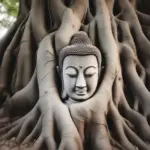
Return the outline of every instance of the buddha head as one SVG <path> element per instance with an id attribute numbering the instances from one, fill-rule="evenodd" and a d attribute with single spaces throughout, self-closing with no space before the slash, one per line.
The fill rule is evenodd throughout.
<path id="1" fill-rule="evenodd" d="M 70 43 L 70 45 L 62 49 L 59 55 L 59 68 L 61 76 L 63 92 L 62 97 L 64 99 L 70 98 L 74 101 L 78 101 L 79 102 L 84 101 L 88 99 L 93 95 L 96 90 L 100 73 L 101 63 L 101 55 L 99 49 L 98 49 L 94 46 L 92 44 L 86 33 L 82 32 L 77 32 L 73 37 Z"/>

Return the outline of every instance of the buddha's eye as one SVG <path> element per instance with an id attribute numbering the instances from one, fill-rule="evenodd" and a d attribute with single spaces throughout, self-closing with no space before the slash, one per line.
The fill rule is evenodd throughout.
<path id="1" fill-rule="evenodd" d="M 77 73 L 76 69 L 72 68 L 67 68 L 66 71 L 66 73 L 68 76 L 74 78 L 72 77 L 77 77 Z"/>
<path id="2" fill-rule="evenodd" d="M 85 74 L 86 77 L 91 77 L 96 73 L 90 74 L 92 73 L 88 74 Z"/>
<path id="3" fill-rule="evenodd" d="M 85 77 L 92 77 L 95 73 L 96 75 L 96 68 L 92 67 L 86 69 L 84 75 L 85 73 Z"/>
<path id="4" fill-rule="evenodd" d="M 78 76 L 75 74 L 68 74 L 68 76 L 73 78 Z"/>

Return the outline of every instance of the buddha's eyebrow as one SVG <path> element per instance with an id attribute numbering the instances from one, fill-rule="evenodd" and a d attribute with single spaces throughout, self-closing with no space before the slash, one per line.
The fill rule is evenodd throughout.
<path id="1" fill-rule="evenodd" d="M 85 70 L 85 71 L 90 68 L 98 69 L 96 68 L 98 67 L 92 66 L 88 66 Z"/>
<path id="2" fill-rule="evenodd" d="M 65 69 L 67 70 L 68 68 L 72 68 L 76 70 L 78 70 L 73 66 L 69 66 Z"/>

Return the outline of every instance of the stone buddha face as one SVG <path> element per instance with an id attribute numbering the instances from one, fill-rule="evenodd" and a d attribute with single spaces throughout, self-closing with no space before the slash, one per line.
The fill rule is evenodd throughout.
<path id="1" fill-rule="evenodd" d="M 63 89 L 70 99 L 74 101 L 82 101 L 86 100 L 92 96 L 96 90 L 98 82 L 99 75 L 98 70 L 98 63 L 96 57 L 93 55 L 68 55 L 64 60 L 61 74 L 63 82 L 64 89 Z"/>

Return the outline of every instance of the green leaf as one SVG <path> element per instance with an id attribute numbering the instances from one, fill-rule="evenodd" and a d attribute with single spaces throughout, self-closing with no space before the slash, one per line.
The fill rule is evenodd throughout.
<path id="1" fill-rule="evenodd" d="M 11 25 L 17 16 L 19 7 L 19 1 L 17 0 L 0 0 L 0 14 L 2 19 L 0 19 L 0 26 L 7 27 L 11 26 Z M 11 18 L 13 17 L 14 19 Z"/>

